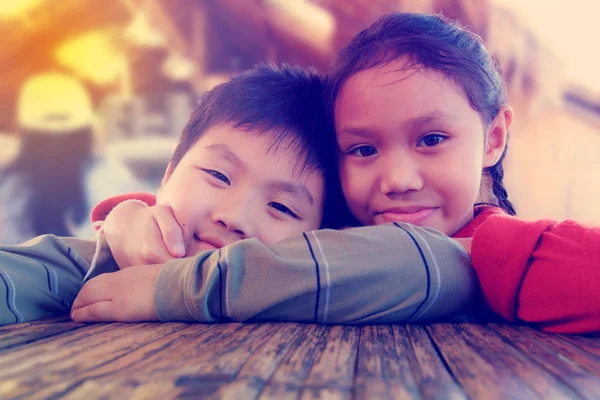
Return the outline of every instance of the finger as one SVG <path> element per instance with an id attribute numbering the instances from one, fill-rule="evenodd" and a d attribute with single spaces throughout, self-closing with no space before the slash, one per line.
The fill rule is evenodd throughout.
<path id="1" fill-rule="evenodd" d="M 103 277 L 102 275 L 91 280 L 84 285 L 72 305 L 72 310 L 102 301 L 109 301 L 112 297 L 112 293 L 111 286 L 99 279 Z"/>
<path id="2" fill-rule="evenodd" d="M 118 321 L 117 315 L 118 316 L 115 304 L 111 301 L 103 301 L 87 305 L 86 306 L 72 311 L 70 316 L 73 321 L 80 322 L 109 322 Z"/>
<path id="3" fill-rule="evenodd" d="M 186 252 L 184 242 L 183 232 L 174 215 L 170 206 L 156 206 L 154 210 L 154 217 L 162 236 L 166 249 L 172 256 L 177 258 L 185 256 Z"/>

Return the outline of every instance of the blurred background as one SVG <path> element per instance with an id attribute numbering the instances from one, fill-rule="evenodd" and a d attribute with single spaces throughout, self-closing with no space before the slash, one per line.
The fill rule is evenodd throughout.
<path id="1" fill-rule="evenodd" d="M 521 218 L 569 218 L 600 225 L 600 158 L 597 154 L 600 147 L 600 56 L 595 52 L 600 3 L 581 0 L 562 1 L 512 0 L 106 0 L 101 3 L 94 0 L 0 0 L 0 243 L 16 243 L 45 232 L 86 237 L 94 233 L 87 222 L 90 209 L 97 201 L 120 192 L 156 191 L 178 137 L 195 104 L 198 95 L 261 61 L 313 66 L 324 73 L 335 53 L 357 33 L 383 14 L 394 11 L 439 13 L 458 20 L 480 34 L 505 72 L 516 117 L 506 161 L 506 186 Z"/>

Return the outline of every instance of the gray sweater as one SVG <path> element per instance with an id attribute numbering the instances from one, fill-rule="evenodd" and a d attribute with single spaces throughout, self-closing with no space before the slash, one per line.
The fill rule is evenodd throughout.
<path id="1" fill-rule="evenodd" d="M 437 231 L 405 224 L 389 224 L 380 226 L 354 228 L 341 231 L 323 230 L 309 232 L 283 241 L 273 246 L 266 246 L 255 239 L 243 240 L 217 250 L 207 251 L 193 257 L 171 260 L 162 267 L 157 280 L 155 292 L 157 314 L 162 321 L 195 321 L 204 323 L 234 321 L 292 321 L 337 324 L 380 323 L 404 323 L 430 321 L 457 313 L 467 308 L 476 291 L 476 279 L 468 256 L 461 246 Z M 99 242 L 45 235 L 18 246 L 0 246 L 0 324 L 23 322 L 68 312 L 84 281 L 102 273 L 115 272 L 118 268 L 103 237 L 99 235 Z"/>

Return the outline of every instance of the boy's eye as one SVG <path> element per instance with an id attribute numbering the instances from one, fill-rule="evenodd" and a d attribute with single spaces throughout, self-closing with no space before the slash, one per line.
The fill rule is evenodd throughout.
<path id="1" fill-rule="evenodd" d="M 367 145 L 363 145 L 355 148 L 350 151 L 350 154 L 359 157 L 369 157 L 375 154 L 377 154 L 377 150 L 372 146 Z"/>
<path id="2" fill-rule="evenodd" d="M 298 219 L 298 216 L 287 207 L 284 205 L 280 203 L 276 202 L 271 202 L 267 204 L 273 208 L 280 212 L 287 214 L 294 218 Z"/>
<path id="3" fill-rule="evenodd" d="M 231 185 L 231 183 L 229 179 L 225 175 L 218 171 L 214 170 L 206 169 L 201 169 L 205 172 L 211 175 L 220 180 L 228 185 Z"/>
<path id="4" fill-rule="evenodd" d="M 438 134 L 431 134 L 426 136 L 419 140 L 418 144 L 417 142 L 417 147 L 430 147 L 435 146 L 442 142 L 442 141 L 446 140 L 446 137 L 442 135 Z"/>

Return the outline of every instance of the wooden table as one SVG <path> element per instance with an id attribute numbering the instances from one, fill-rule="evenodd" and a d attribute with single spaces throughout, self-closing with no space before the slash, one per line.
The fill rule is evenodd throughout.
<path id="1" fill-rule="evenodd" d="M 241 324 L 237 323 L 208 325 L 179 323 L 99 324 L 79 324 L 62 317 L 0 328 L 0 398 L 51 398 L 82 399 L 109 398 L 130 399 L 190 397 L 195 398 L 366 398 L 485 399 L 534 398 L 550 399 L 575 398 L 600 399 L 600 336 L 579 336 L 546 334 L 529 328 L 497 324 L 481 325 L 469 323 L 420 325 L 330 326 L 287 323 Z"/>

